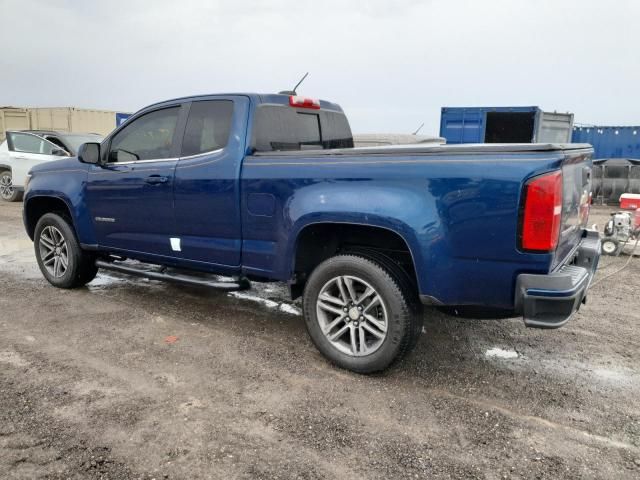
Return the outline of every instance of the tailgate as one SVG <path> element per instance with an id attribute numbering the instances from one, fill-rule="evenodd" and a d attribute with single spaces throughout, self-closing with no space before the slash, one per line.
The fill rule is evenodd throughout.
<path id="1" fill-rule="evenodd" d="M 554 259 L 553 267 L 563 263 L 576 249 L 582 236 L 583 229 L 587 227 L 592 178 L 592 150 L 588 149 L 565 150 L 566 157 L 562 167 L 563 181 L 563 194 L 562 221 L 559 240 Z"/>

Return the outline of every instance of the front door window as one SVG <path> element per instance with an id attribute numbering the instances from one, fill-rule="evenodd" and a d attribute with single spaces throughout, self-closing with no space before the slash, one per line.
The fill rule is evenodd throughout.
<path id="1" fill-rule="evenodd" d="M 172 158 L 174 140 L 180 107 L 173 107 L 151 112 L 136 119 L 115 135 L 111 143 L 108 162 L 128 162 L 142 160 L 151 160 Z"/>

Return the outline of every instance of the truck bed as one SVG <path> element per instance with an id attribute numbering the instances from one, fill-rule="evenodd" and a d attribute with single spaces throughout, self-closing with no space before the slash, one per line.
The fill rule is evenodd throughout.
<path id="1" fill-rule="evenodd" d="M 282 156 L 293 157 L 324 156 L 342 155 L 347 156 L 386 155 L 400 154 L 405 155 L 419 155 L 457 153 L 462 154 L 470 154 L 479 153 L 483 154 L 498 153 L 561 151 L 588 149 L 592 148 L 590 144 L 572 143 L 564 144 L 542 143 L 537 144 L 523 143 L 521 144 L 469 144 L 447 145 L 420 145 L 364 147 L 333 149 L 318 149 L 283 151 L 257 152 L 252 156 L 261 157 L 278 157 Z"/>

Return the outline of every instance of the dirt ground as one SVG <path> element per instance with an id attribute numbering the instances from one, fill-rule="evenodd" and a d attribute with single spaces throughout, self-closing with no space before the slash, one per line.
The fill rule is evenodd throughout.
<path id="1" fill-rule="evenodd" d="M 54 290 L 40 275 L 21 223 L 21 204 L 0 203 L 0 479 L 170 479 L 471 478 L 491 479 L 514 478 L 640 478 L 640 260 L 634 258 L 627 269 L 592 288 L 588 303 L 563 329 L 548 331 L 526 329 L 520 319 L 476 320 L 453 318 L 433 309 L 425 312 L 425 331 L 413 355 L 382 375 L 359 376 L 329 365 L 308 340 L 298 309 L 277 285 L 263 285 L 238 297 L 208 290 L 178 286 L 102 273 L 86 288 L 73 291 Z M 617 269 L 628 257 L 603 257 L 598 278 Z M 608 216 L 607 208 L 595 208 L 591 220 L 602 224 Z"/>

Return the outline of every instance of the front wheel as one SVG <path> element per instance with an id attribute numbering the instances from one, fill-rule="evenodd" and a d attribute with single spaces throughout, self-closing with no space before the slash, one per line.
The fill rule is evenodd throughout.
<path id="1" fill-rule="evenodd" d="M 355 255 L 339 255 L 324 261 L 313 271 L 306 285 L 303 302 L 306 327 L 312 340 L 321 353 L 338 366 L 359 373 L 370 373 L 382 370 L 408 353 L 415 344 L 420 331 L 421 312 L 414 305 L 413 292 L 400 286 L 405 284 L 396 272 L 371 259 Z"/>
<path id="2" fill-rule="evenodd" d="M 12 202 L 18 201 L 21 196 L 21 192 L 16 189 L 13 185 L 12 179 L 12 175 L 11 171 L 5 170 L 0 173 L 0 198 L 5 201 Z"/>
<path id="3" fill-rule="evenodd" d="M 94 279 L 98 271 L 93 255 L 81 249 L 71 225 L 65 218 L 53 213 L 47 213 L 41 217 L 36 226 L 34 240 L 35 254 L 40 270 L 49 283 L 60 288 L 74 288 L 84 285 Z"/>

